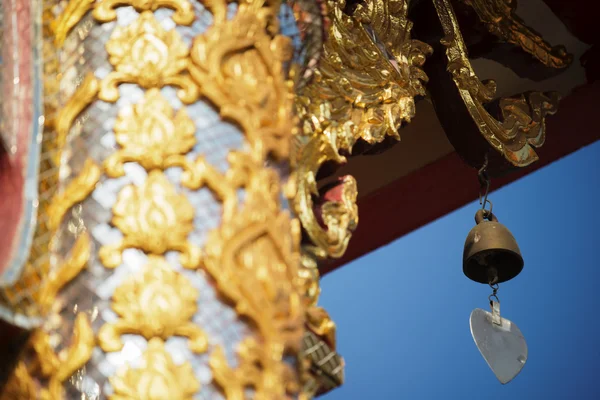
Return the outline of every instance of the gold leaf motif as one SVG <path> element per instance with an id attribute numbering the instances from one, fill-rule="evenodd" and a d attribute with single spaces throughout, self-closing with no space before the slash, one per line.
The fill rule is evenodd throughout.
<path id="1" fill-rule="evenodd" d="M 64 392 L 63 383 L 88 362 L 91 357 L 95 343 L 94 334 L 89 319 L 85 313 L 78 313 L 74 325 L 74 330 L 72 340 L 70 346 L 64 351 L 59 354 L 59 359 L 60 363 L 57 369 L 52 374 L 49 381 L 48 390 L 44 390 L 42 397 L 43 400 L 55 400 L 64 398 Z"/>
<path id="2" fill-rule="evenodd" d="M 27 400 L 36 398 L 36 386 L 32 377 L 27 369 L 27 367 L 23 361 L 19 361 L 16 367 L 0 393 L 0 400 L 13 400 L 20 399 Z"/>
<path id="3" fill-rule="evenodd" d="M 112 222 L 123 234 L 123 239 L 117 244 L 103 246 L 99 252 L 99 258 L 106 267 L 113 268 L 121 263 L 121 251 L 127 248 L 138 248 L 150 254 L 161 255 L 168 251 L 173 250 L 181 252 L 180 261 L 185 268 L 196 268 L 200 260 L 200 250 L 188 242 L 187 237 L 193 229 L 194 209 L 184 194 L 177 194 L 174 187 L 162 172 L 155 170 L 150 172 L 144 184 L 140 187 L 129 185 L 122 189 L 113 208 L 113 215 Z"/>
<path id="4" fill-rule="evenodd" d="M 547 66 L 553 68 L 565 68 L 571 64 L 573 56 L 567 52 L 564 46 L 552 46 L 547 42 L 536 32 L 527 26 L 521 18 L 516 13 L 517 5 L 517 1 L 507 0 L 460 0 L 464 3 L 472 7 L 489 32 L 500 38 L 502 40 L 518 46 Z"/>
<path id="5" fill-rule="evenodd" d="M 67 102 L 58 114 L 56 121 L 57 142 L 56 149 L 62 149 L 66 144 L 66 140 L 74 120 L 86 108 L 95 100 L 99 90 L 99 82 L 92 73 L 88 73 L 74 94 Z M 57 151 L 53 161 L 56 166 L 60 165 L 60 159 L 61 151 Z"/>
<path id="6" fill-rule="evenodd" d="M 57 270 L 51 271 L 38 295 L 38 301 L 43 310 L 48 310 L 54 302 L 59 291 L 79 274 L 86 266 L 91 254 L 91 240 L 87 230 L 79 236 L 72 249 L 69 258 L 64 262 L 60 263 Z"/>
<path id="7" fill-rule="evenodd" d="M 278 176 L 275 171 L 265 168 L 250 155 L 241 153 L 230 153 L 231 170 L 228 177 L 231 184 L 244 188 L 246 193 L 243 208 L 239 210 L 229 219 L 224 219 L 221 227 L 209 234 L 203 267 L 214 279 L 220 293 L 235 305 L 236 311 L 250 320 L 257 328 L 258 337 L 246 339 L 239 348 L 239 365 L 235 369 L 228 365 L 219 347 L 211 356 L 210 363 L 215 381 L 220 385 L 228 399 L 243 399 L 245 388 L 254 388 L 256 399 L 280 399 L 299 390 L 299 385 L 294 370 L 282 360 L 285 355 L 295 355 L 299 354 L 304 328 L 304 303 L 302 299 L 301 283 L 298 277 L 299 251 L 299 233 L 293 226 L 288 214 L 281 211 L 279 201 L 280 189 Z"/>
<path id="8" fill-rule="evenodd" d="M 96 6 L 93 13 L 94 18 L 100 22 L 107 22 L 114 21 L 117 17 L 115 9 L 120 6 L 133 6 L 138 12 L 149 11 L 155 11 L 160 8 L 168 8 L 174 10 L 172 16 L 173 22 L 179 25 L 191 25 L 194 20 L 194 11 L 189 1 L 185 0 L 155 0 L 151 1 L 145 0 L 101 0 Z"/>
<path id="9" fill-rule="evenodd" d="M 161 340 L 153 337 L 149 342 L 143 357 L 142 367 L 134 369 L 130 368 L 121 369 L 116 376 L 108 378 L 113 389 L 113 394 L 109 396 L 109 400 L 192 400 L 193 396 L 201 387 L 195 376 L 191 364 L 187 363 L 180 365 L 175 365 Z"/>
<path id="10" fill-rule="evenodd" d="M 359 3 L 351 15 L 344 12 L 346 1 L 327 1 L 331 23 L 320 63 L 312 83 L 304 88 L 296 100 L 296 108 L 302 122 L 302 132 L 297 137 L 294 158 L 297 191 L 292 202 L 294 209 L 313 244 L 305 246 L 305 251 L 318 258 L 341 257 L 345 252 L 358 220 L 356 181 L 351 176 L 343 177 L 340 200 L 326 202 L 321 207 L 323 227 L 315 213 L 313 198 L 319 196 L 315 177 L 325 162 L 346 163 L 343 153 L 350 153 L 357 140 L 361 139 L 371 144 L 382 142 L 387 137 L 399 139 L 398 130 L 403 121 L 409 122 L 415 113 L 414 97 L 426 94 L 422 83 L 428 80 L 421 68 L 427 55 L 432 51 L 431 46 L 410 37 L 412 24 L 408 19 L 408 0 L 367 0 Z"/>
<path id="11" fill-rule="evenodd" d="M 289 152 L 290 135 L 294 132 L 296 124 L 293 109 L 292 82 L 285 79 L 283 67 L 283 62 L 291 60 L 292 46 L 289 38 L 279 35 L 271 36 L 268 31 L 269 14 L 262 9 L 259 13 L 257 4 L 262 2 L 247 4 L 241 1 L 235 16 L 230 20 L 216 18 L 215 23 L 203 34 L 198 36 L 194 41 L 191 52 L 190 74 L 199 86 L 201 93 L 217 106 L 222 117 L 235 122 L 243 129 L 257 159 L 264 159 L 265 155 L 270 154 L 279 159 L 285 159 Z M 210 2 L 210 9 L 221 10 L 226 6 L 225 0 L 214 0 Z"/>
<path id="12" fill-rule="evenodd" d="M 190 151 L 196 142 L 195 133 L 195 125 L 183 107 L 176 114 L 169 103 L 161 94 L 159 89 L 151 89 L 146 92 L 143 100 L 137 105 L 123 109 L 118 117 L 114 128 L 116 141 L 122 148 L 106 159 L 104 166 L 107 174 L 111 177 L 119 177 L 124 175 L 123 163 L 128 162 L 137 162 L 147 170 L 158 169 L 165 169 L 171 166 L 168 161 L 168 157 L 185 154 Z"/>
<path id="13" fill-rule="evenodd" d="M 182 102 L 188 104 L 194 102 L 198 97 L 198 89 L 191 79 L 185 72 L 189 64 L 188 60 L 189 50 L 175 29 L 165 31 L 156 19 L 151 11 L 144 11 L 139 16 L 137 20 L 127 26 L 115 28 L 106 46 L 110 63 L 116 68 L 106 78 L 101 81 L 99 97 L 102 101 L 115 102 L 119 98 L 118 85 L 122 83 L 135 83 L 145 89 L 158 88 L 168 85 L 179 87 L 178 96 Z"/>
<path id="14" fill-rule="evenodd" d="M 461 34 L 457 19 L 451 4 L 446 0 L 434 0 L 434 4 L 446 36 L 441 42 L 446 48 L 446 54 L 448 61 L 448 68 L 471 117 L 488 143 L 504 156 L 512 164 L 519 167 L 524 167 L 536 161 L 538 157 L 533 148 L 541 146 L 545 139 L 545 116 L 554 114 L 557 110 L 559 99 L 558 93 L 545 94 L 534 92 L 512 98 L 501 99 L 499 104 L 503 117 L 503 122 L 499 121 L 489 114 L 484 105 L 495 98 L 496 86 L 494 81 L 481 82 L 473 69 L 468 57 L 467 47 Z"/>
<path id="15" fill-rule="evenodd" d="M 67 211 L 76 204 L 86 199 L 89 194 L 93 191 L 101 176 L 101 171 L 100 167 L 96 165 L 92 159 L 87 159 L 81 171 L 67 186 L 64 191 L 53 198 L 47 212 L 48 216 L 48 225 L 50 230 L 54 231 L 59 227 Z"/>
<path id="16" fill-rule="evenodd" d="M 208 342 L 205 333 L 197 326 L 191 320 L 197 309 L 198 292 L 184 276 L 172 270 L 168 263 L 160 257 L 150 256 L 149 261 L 142 274 L 130 278 L 115 289 L 112 299 L 112 308 L 119 315 L 120 319 L 113 323 L 107 323 L 99 331 L 98 338 L 100 347 L 107 352 L 122 350 L 123 344 L 119 337 L 124 334 L 140 334 L 149 340 L 156 337 L 166 340 L 172 336 L 184 336 L 190 338 L 190 349 L 198 354 L 207 351 Z"/>
<path id="17" fill-rule="evenodd" d="M 95 0 L 70 0 L 62 13 L 50 23 L 50 27 L 55 35 L 54 42 L 57 47 L 62 47 L 67 36 L 71 29 L 80 22 L 82 18 L 93 6 Z"/>

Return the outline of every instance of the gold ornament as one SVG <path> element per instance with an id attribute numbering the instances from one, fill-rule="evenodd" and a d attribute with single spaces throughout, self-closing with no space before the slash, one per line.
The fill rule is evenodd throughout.
<path id="1" fill-rule="evenodd" d="M 297 191 L 292 203 L 299 218 L 312 243 L 303 249 L 318 258 L 340 258 L 345 252 L 358 220 L 356 181 L 350 176 L 343 178 L 341 199 L 325 203 L 322 208 L 324 228 L 319 222 L 314 211 L 313 197 L 319 195 L 315 177 L 324 162 L 346 163 L 346 159 L 341 153 L 350 153 L 356 141 L 360 139 L 372 144 L 381 142 L 387 137 L 399 139 L 398 130 L 403 121 L 409 122 L 415 113 L 414 97 L 425 94 L 422 82 L 428 80 L 421 67 L 431 50 L 427 44 L 410 38 L 411 22 L 407 20 L 408 4 L 407 0 L 368 0 L 359 4 L 351 15 L 345 14 L 345 1 L 328 1 L 329 15 L 331 23 L 322 58 L 312 83 L 304 88 L 297 98 L 296 107 L 302 122 L 302 132 L 296 139 L 296 150 L 294 156 Z"/>
<path id="2" fill-rule="evenodd" d="M 113 208 L 113 217 L 112 222 L 122 233 L 124 237 L 119 243 L 102 247 L 99 252 L 100 261 L 107 267 L 112 268 L 117 267 L 121 262 L 121 252 L 127 248 L 138 248 L 150 254 L 161 255 L 168 251 L 173 250 L 181 252 L 180 261 L 185 268 L 197 268 L 200 258 L 200 250 L 188 242 L 187 237 L 193 230 L 194 209 L 184 194 L 177 194 L 173 185 L 162 172 L 155 170 L 150 172 L 144 184 L 140 187 L 129 185 L 122 189 Z"/>
<path id="3" fill-rule="evenodd" d="M 95 0 L 69 0 L 63 12 L 55 19 L 50 23 L 50 27 L 55 36 L 54 37 L 54 42 L 57 47 L 62 47 L 67 36 L 74 26 L 78 24 L 86 13 L 93 7 Z"/>
<path id="4" fill-rule="evenodd" d="M 280 191 L 278 174 L 274 171 L 263 167 L 248 154 L 240 153 L 230 153 L 230 169 L 228 177 L 231 184 L 245 189 L 245 203 L 230 219 L 224 219 L 220 228 L 210 233 L 206 246 L 206 257 L 203 261 L 203 267 L 215 281 L 219 292 L 235 305 L 236 312 L 250 320 L 257 327 L 257 337 L 246 339 L 241 345 L 238 352 L 240 359 L 237 368 L 229 367 L 219 347 L 211 355 L 210 363 L 216 383 L 220 385 L 228 399 L 243 399 L 245 388 L 254 388 L 256 399 L 280 399 L 299 390 L 299 385 L 295 373 L 282 357 L 287 354 L 298 356 L 304 331 L 304 306 L 301 283 L 298 277 L 300 229 L 295 229 L 287 213 L 281 211 L 279 201 Z"/>
<path id="5" fill-rule="evenodd" d="M 208 3 L 210 9 L 217 13 L 213 24 L 204 34 L 200 35 L 194 40 L 191 52 L 190 74 L 199 86 L 201 93 L 217 106 L 222 117 L 238 124 L 243 130 L 258 160 L 263 159 L 268 153 L 279 159 L 286 159 L 289 152 L 289 139 L 296 126 L 293 110 L 292 82 L 284 78 L 283 62 L 290 61 L 292 54 L 292 46 L 289 38 L 279 35 L 271 35 L 267 29 L 272 21 L 268 8 L 261 8 L 263 2 L 259 1 L 240 2 L 236 15 L 230 20 L 216 16 L 223 14 L 226 7 L 226 0 L 212 0 Z"/>
<path id="6" fill-rule="evenodd" d="M 65 285 L 71 281 L 87 266 L 91 253 L 91 240 L 88 232 L 83 232 L 76 241 L 67 260 L 59 264 L 57 269 L 50 272 L 41 290 L 37 296 L 37 300 L 43 310 L 48 311 L 56 299 L 56 295 Z"/>
<path id="7" fill-rule="evenodd" d="M 110 63 L 114 66 L 115 70 L 111 72 L 101 81 L 99 97 L 103 101 L 116 102 L 119 97 L 118 85 L 122 83 L 135 83 L 145 89 L 158 88 L 168 85 L 179 87 L 178 96 L 183 103 L 190 104 L 198 98 L 198 88 L 185 72 L 189 63 L 188 58 L 189 50 L 175 29 L 165 31 L 156 19 L 151 11 L 143 11 L 136 21 L 127 26 L 115 28 L 106 46 Z"/>
<path id="8" fill-rule="evenodd" d="M 172 16 L 173 22 L 179 25 L 191 25 L 194 20 L 194 11 L 189 1 L 185 0 L 100 0 L 95 7 L 93 14 L 94 18 L 100 22 L 107 22 L 114 21 L 117 17 L 115 9 L 121 6 L 133 6 L 138 12 L 149 11 L 155 11 L 160 8 L 168 8 L 174 10 Z"/>
<path id="9" fill-rule="evenodd" d="M 194 394 L 200 390 L 200 385 L 195 376 L 190 363 L 175 366 L 161 339 L 154 338 L 149 341 L 147 349 L 144 354 L 142 367 L 136 369 L 130 368 L 121 369 L 116 376 L 109 378 L 114 393 L 109 396 L 109 400 L 192 400 Z"/>
<path id="10" fill-rule="evenodd" d="M 495 98 L 496 90 L 496 83 L 490 80 L 485 83 L 481 82 L 475 73 L 469 60 L 466 45 L 461 34 L 454 10 L 448 0 L 434 0 L 434 4 L 442 25 L 445 36 L 442 43 L 446 48 L 446 54 L 448 61 L 448 68 L 471 117 L 478 127 L 483 137 L 512 164 L 519 167 L 526 166 L 539 159 L 533 148 L 544 144 L 545 136 L 545 116 L 554 114 L 557 110 L 559 99 L 558 93 L 545 94 L 534 92 L 512 98 L 505 98 L 500 100 L 499 104 L 503 117 L 503 122 L 499 121 L 489 114 L 484 105 Z"/>
<path id="11" fill-rule="evenodd" d="M 48 208 L 48 226 L 50 230 L 54 230 L 58 229 L 66 213 L 75 205 L 86 199 L 89 194 L 93 191 L 101 176 L 101 168 L 95 164 L 92 159 L 87 159 L 81 171 L 67 186 L 63 192 L 56 195 L 52 200 Z"/>
<path id="12" fill-rule="evenodd" d="M 95 100 L 99 90 L 99 82 L 92 73 L 88 73 L 81 84 L 77 89 L 74 94 L 67 102 L 58 114 L 56 121 L 57 144 L 56 145 L 57 150 L 54 157 L 55 166 L 60 166 L 60 158 L 62 151 L 66 144 L 66 140 L 73 123 L 79 114 L 85 109 Z"/>
<path id="13" fill-rule="evenodd" d="M 573 56 L 567 53 L 564 46 L 552 46 L 547 42 L 536 32 L 527 26 L 521 18 L 516 13 L 517 5 L 517 1 L 509 0 L 460 0 L 465 4 L 473 8 L 480 20 L 484 24 L 488 31 L 506 42 L 518 46 L 547 66 L 553 68 L 564 68 L 569 66 L 572 62 Z"/>
<path id="14" fill-rule="evenodd" d="M 168 102 L 161 94 L 159 89 L 154 88 L 147 91 L 143 100 L 138 104 L 132 107 L 128 107 L 121 111 L 115 124 L 115 139 L 122 148 L 106 159 L 104 165 L 107 175 L 111 177 L 119 177 L 124 175 L 123 163 L 128 162 L 136 162 L 149 171 L 153 169 L 165 169 L 171 166 L 168 161 L 168 156 L 183 155 L 191 150 L 196 142 L 194 124 L 183 107 L 176 114 Z"/>
<path id="15" fill-rule="evenodd" d="M 5 385 L 0 393 L 0 400 L 14 400 L 18 399 L 29 400 L 36 398 L 36 386 L 32 377 L 30 374 L 24 361 L 19 361 Z"/>
<path id="16" fill-rule="evenodd" d="M 207 350 L 208 342 L 205 333 L 197 326 L 190 321 L 197 309 L 198 292 L 184 276 L 172 270 L 168 263 L 160 257 L 150 256 L 142 275 L 135 275 L 116 288 L 112 297 L 112 308 L 119 315 L 120 319 L 113 323 L 107 323 L 100 330 L 98 336 L 99 345 L 105 352 L 119 351 L 124 346 L 119 337 L 124 334 L 140 334 L 149 340 L 156 337 L 166 340 L 172 336 L 184 336 L 190 338 L 190 348 L 197 353 L 202 353 Z"/>

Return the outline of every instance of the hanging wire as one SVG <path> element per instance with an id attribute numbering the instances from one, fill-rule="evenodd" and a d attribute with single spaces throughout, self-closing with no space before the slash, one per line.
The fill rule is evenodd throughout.
<path id="1" fill-rule="evenodd" d="M 490 192 L 491 180 L 487 172 L 488 162 L 488 156 L 486 152 L 483 165 L 478 171 L 478 178 L 480 186 L 479 195 L 479 202 L 485 212 L 485 215 L 491 215 L 493 206 L 492 202 L 488 198 L 489 190 Z M 489 203 L 489 209 L 486 209 L 486 207 Z"/>

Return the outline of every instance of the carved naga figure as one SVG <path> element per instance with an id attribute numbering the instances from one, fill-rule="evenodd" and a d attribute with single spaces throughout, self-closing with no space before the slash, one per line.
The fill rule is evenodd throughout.
<path id="1" fill-rule="evenodd" d="M 356 180 L 346 175 L 330 187 L 318 188 L 317 175 L 324 164 L 343 164 L 351 154 L 399 139 L 399 128 L 415 116 L 415 101 L 426 95 L 424 65 L 435 41 L 412 39 L 408 0 L 323 1 L 227 0 L 4 0 L 2 4 L 2 154 L 0 158 L 0 217 L 3 235 L 0 245 L 0 315 L 2 326 L 2 399 L 190 399 L 194 398 L 263 399 L 309 398 L 343 383 L 343 361 L 336 352 L 335 325 L 318 303 L 318 264 L 343 255 L 358 220 Z M 554 111 L 556 99 L 539 94 L 499 101 L 504 119 L 496 120 L 482 105 L 494 99 L 494 86 L 481 84 L 470 67 L 450 0 L 431 0 L 443 28 L 448 70 L 482 136 L 514 165 L 525 165 L 536 158 L 532 148 L 544 142 L 543 115 Z M 557 68 L 566 55 L 528 37 L 521 23 L 519 36 L 503 38 Z M 511 10 L 487 8 L 483 2 L 462 0 L 485 20 L 501 12 L 511 22 Z M 491 25 L 494 34 L 507 33 L 503 26 Z"/>

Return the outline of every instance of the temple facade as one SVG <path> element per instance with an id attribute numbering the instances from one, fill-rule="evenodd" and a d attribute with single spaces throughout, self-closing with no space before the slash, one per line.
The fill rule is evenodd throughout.
<path id="1" fill-rule="evenodd" d="M 598 48 L 582 3 L 573 13 L 554 0 L 539 0 L 519 9 L 515 0 L 2 0 L 0 21 L 2 39 L 0 154 L 0 352 L 0 399 L 161 399 L 311 399 L 344 383 L 344 359 L 337 353 L 335 324 L 319 304 L 319 276 L 444 214 L 476 197 L 476 173 L 483 165 L 499 186 L 600 138 L 598 130 L 583 131 L 597 91 Z M 553 21 L 563 27 L 555 39 L 537 31 Z M 536 14 L 539 27 L 529 26 Z"/>

